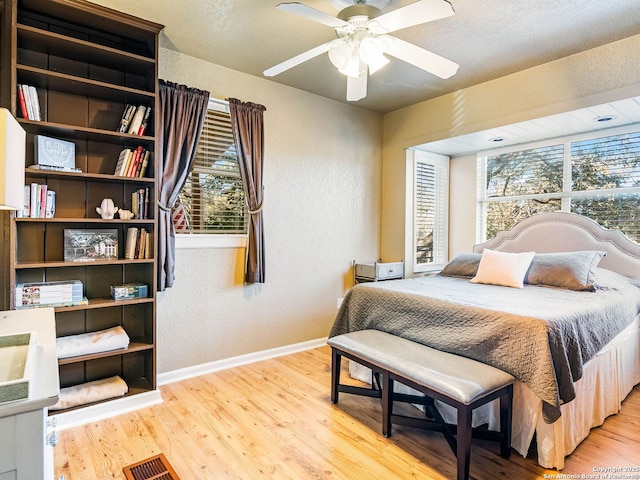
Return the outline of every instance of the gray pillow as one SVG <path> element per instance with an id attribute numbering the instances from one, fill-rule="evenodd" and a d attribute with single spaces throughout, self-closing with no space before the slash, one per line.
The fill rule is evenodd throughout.
<path id="1" fill-rule="evenodd" d="M 483 254 L 475 253 L 461 253 L 454 257 L 443 269 L 440 274 L 444 276 L 465 277 L 474 277 L 477 273 L 478 267 Z"/>
<path id="2" fill-rule="evenodd" d="M 567 252 L 536 254 L 533 259 L 523 282 L 535 285 L 543 285 L 575 290 L 594 290 L 595 272 L 598 264 L 607 252 L 597 251 L 576 251 Z"/>

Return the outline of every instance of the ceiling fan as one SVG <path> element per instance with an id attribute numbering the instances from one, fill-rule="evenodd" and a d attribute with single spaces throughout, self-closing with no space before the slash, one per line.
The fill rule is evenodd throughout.
<path id="1" fill-rule="evenodd" d="M 367 78 L 389 62 L 386 54 L 406 62 L 444 79 L 449 78 L 457 72 L 458 64 L 441 56 L 388 34 L 395 31 L 451 16 L 455 13 L 448 0 L 419 0 L 411 4 L 383 14 L 381 8 L 388 4 L 390 0 L 331 0 L 338 8 L 342 8 L 336 17 L 296 2 L 278 4 L 276 8 L 334 28 L 338 38 L 325 43 L 287 60 L 264 71 L 264 76 L 275 76 L 304 62 L 327 52 L 331 63 L 342 73 L 347 76 L 347 101 L 358 101 L 367 95 Z"/>

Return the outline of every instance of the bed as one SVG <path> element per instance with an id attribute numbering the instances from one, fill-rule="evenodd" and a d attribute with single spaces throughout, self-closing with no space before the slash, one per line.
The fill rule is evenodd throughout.
<path id="1" fill-rule="evenodd" d="M 565 459 L 589 433 L 590 429 L 603 423 L 606 417 L 619 411 L 622 401 L 640 380 L 640 247 L 619 232 L 604 229 L 590 219 L 574 214 L 557 212 L 533 216 L 487 242 L 475 246 L 473 251 L 456 256 L 438 275 L 357 285 L 347 293 L 329 336 L 367 328 L 379 329 L 446 351 L 479 360 L 505 370 L 518 378 L 515 387 L 512 447 L 526 457 L 534 438 L 538 463 L 545 468 L 563 469 Z M 497 406 L 491 405 L 475 413 L 474 424 L 488 423 L 492 429 L 497 426 Z M 368 379 L 367 372 L 352 364 L 349 369 L 356 378 Z M 451 413 L 442 406 L 443 417 L 452 422 Z"/>

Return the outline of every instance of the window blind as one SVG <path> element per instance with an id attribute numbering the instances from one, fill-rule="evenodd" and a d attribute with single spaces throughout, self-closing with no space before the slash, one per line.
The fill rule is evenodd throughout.
<path id="1" fill-rule="evenodd" d="M 244 193 L 237 160 L 228 108 L 216 106 L 212 109 L 211 104 L 205 118 L 203 129 L 193 165 L 179 198 L 186 220 L 178 231 L 182 233 L 206 234 L 217 233 L 246 233 L 246 213 Z"/>

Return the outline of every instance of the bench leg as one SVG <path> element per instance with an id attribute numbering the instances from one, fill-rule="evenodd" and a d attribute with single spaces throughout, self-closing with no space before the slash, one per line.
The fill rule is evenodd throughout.
<path id="1" fill-rule="evenodd" d="M 500 431 L 501 435 L 500 452 L 501 456 L 505 458 L 509 458 L 511 453 L 511 442 L 512 420 L 513 387 L 513 384 L 512 384 L 507 386 L 504 394 L 500 396 Z"/>
<path id="2" fill-rule="evenodd" d="M 341 366 L 341 356 L 335 348 L 332 348 L 332 356 L 331 379 L 331 402 L 334 404 L 338 403 L 339 386 Z"/>
<path id="3" fill-rule="evenodd" d="M 472 426 L 471 422 L 472 418 L 472 409 L 465 406 L 458 406 L 457 427 L 457 449 L 456 453 L 457 465 L 457 480 L 468 480 L 469 474 L 470 455 L 472 435 Z"/>
<path id="4" fill-rule="evenodd" d="M 393 411 L 393 394 L 394 382 L 387 371 L 382 371 L 382 378 L 381 392 L 382 396 L 382 432 L 384 437 L 390 437 L 392 432 L 392 423 L 391 418 Z"/>

